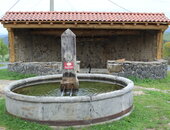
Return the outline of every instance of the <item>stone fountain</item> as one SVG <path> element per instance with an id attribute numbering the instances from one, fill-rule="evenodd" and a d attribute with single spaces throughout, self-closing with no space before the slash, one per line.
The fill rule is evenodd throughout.
<path id="1" fill-rule="evenodd" d="M 61 84 L 61 90 L 63 94 L 67 94 L 72 95 L 72 93 L 74 93 L 78 90 L 79 84 L 76 73 L 76 41 L 75 34 L 69 29 L 67 29 L 61 36 L 61 47 L 62 63 L 62 72 L 63 74 Z"/>
<path id="2" fill-rule="evenodd" d="M 63 72 L 62 74 L 53 75 L 41 76 L 19 80 L 10 84 L 9 86 L 5 88 L 6 100 L 6 108 L 8 113 L 15 116 L 23 119 L 51 125 L 62 126 L 80 126 L 89 125 L 108 122 L 120 119 L 130 114 L 132 110 L 133 106 L 133 97 L 132 90 L 134 85 L 132 81 L 126 78 L 111 75 L 103 74 L 76 74 L 76 42 L 75 35 L 68 28 L 62 35 L 62 40 L 61 40 Z M 51 84 L 60 83 L 59 91 L 54 91 L 59 93 L 61 96 L 39 95 L 28 95 L 23 93 L 19 93 L 16 91 L 32 88 L 39 92 L 40 90 L 37 85 Z M 104 83 L 107 85 L 118 85 L 120 89 L 114 90 L 110 90 L 109 86 L 109 91 L 90 94 L 78 95 L 81 91 L 81 81 L 86 82 L 91 82 L 90 86 L 85 86 L 88 88 L 93 88 L 94 83 Z M 96 88 L 100 90 L 100 87 Z"/>

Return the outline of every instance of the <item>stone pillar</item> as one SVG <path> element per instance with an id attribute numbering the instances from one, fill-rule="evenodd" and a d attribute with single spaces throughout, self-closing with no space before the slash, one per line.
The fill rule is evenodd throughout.
<path id="1" fill-rule="evenodd" d="M 78 90 L 79 83 L 76 75 L 76 37 L 74 33 L 69 29 L 67 29 L 61 36 L 61 51 L 62 67 L 62 73 L 63 75 L 61 83 L 61 91 L 63 91 L 63 90 L 67 92 L 67 91 L 71 91 L 71 90 L 75 91 Z"/>

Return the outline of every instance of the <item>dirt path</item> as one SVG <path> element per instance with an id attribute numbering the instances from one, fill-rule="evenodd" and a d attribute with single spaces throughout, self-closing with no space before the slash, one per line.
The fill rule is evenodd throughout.
<path id="1" fill-rule="evenodd" d="M 135 85 L 134 90 L 140 89 L 145 90 L 156 91 L 165 93 L 169 93 L 170 91 L 170 90 L 163 90 L 155 88 L 147 88 L 140 86 L 136 86 Z"/>
<path id="2" fill-rule="evenodd" d="M 143 92 L 143 90 L 147 90 L 160 92 L 165 93 L 170 93 L 170 90 L 163 90 L 155 88 L 147 88 L 140 86 L 135 86 L 133 91 L 133 95 L 136 96 L 142 95 L 146 93 Z"/>
<path id="3" fill-rule="evenodd" d="M 0 127 L 0 130 L 6 130 L 6 128 L 4 127 Z"/>

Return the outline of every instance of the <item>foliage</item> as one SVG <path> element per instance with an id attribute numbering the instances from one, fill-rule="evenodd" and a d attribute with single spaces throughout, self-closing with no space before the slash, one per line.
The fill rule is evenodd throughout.
<path id="1" fill-rule="evenodd" d="M 163 36 L 163 40 L 166 42 L 170 42 L 170 32 L 165 32 Z"/>
<path id="2" fill-rule="evenodd" d="M 5 44 L 4 43 L 2 39 L 0 39 L 0 56 L 2 57 L 2 61 L 6 60 L 4 59 L 5 57 L 6 54 L 7 56 L 8 52 L 8 46 Z"/>
<path id="3" fill-rule="evenodd" d="M 164 58 L 166 58 L 170 57 L 170 42 L 166 42 L 163 46 L 163 50 Z"/>
<path id="4" fill-rule="evenodd" d="M 17 80 L 25 78 L 32 77 L 36 76 L 37 75 L 29 74 L 24 74 L 13 72 L 11 72 L 6 69 L 2 69 L 1 71 L 0 69 L 0 79 L 13 80 Z"/>

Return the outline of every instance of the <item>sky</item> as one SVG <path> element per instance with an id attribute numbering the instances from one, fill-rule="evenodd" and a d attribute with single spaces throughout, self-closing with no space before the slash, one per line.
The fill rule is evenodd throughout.
<path id="1" fill-rule="evenodd" d="M 54 11 L 83 11 L 106 12 L 140 12 L 159 13 L 164 13 L 170 20 L 170 0 L 54 0 Z M 0 0 L 0 18 L 8 11 L 49 11 L 50 0 Z M 0 35 L 7 34 L 7 32 L 5 28 L 4 29 L 1 23 L 0 26 Z M 10 8 L 18 1 L 18 2 L 11 10 Z"/>

